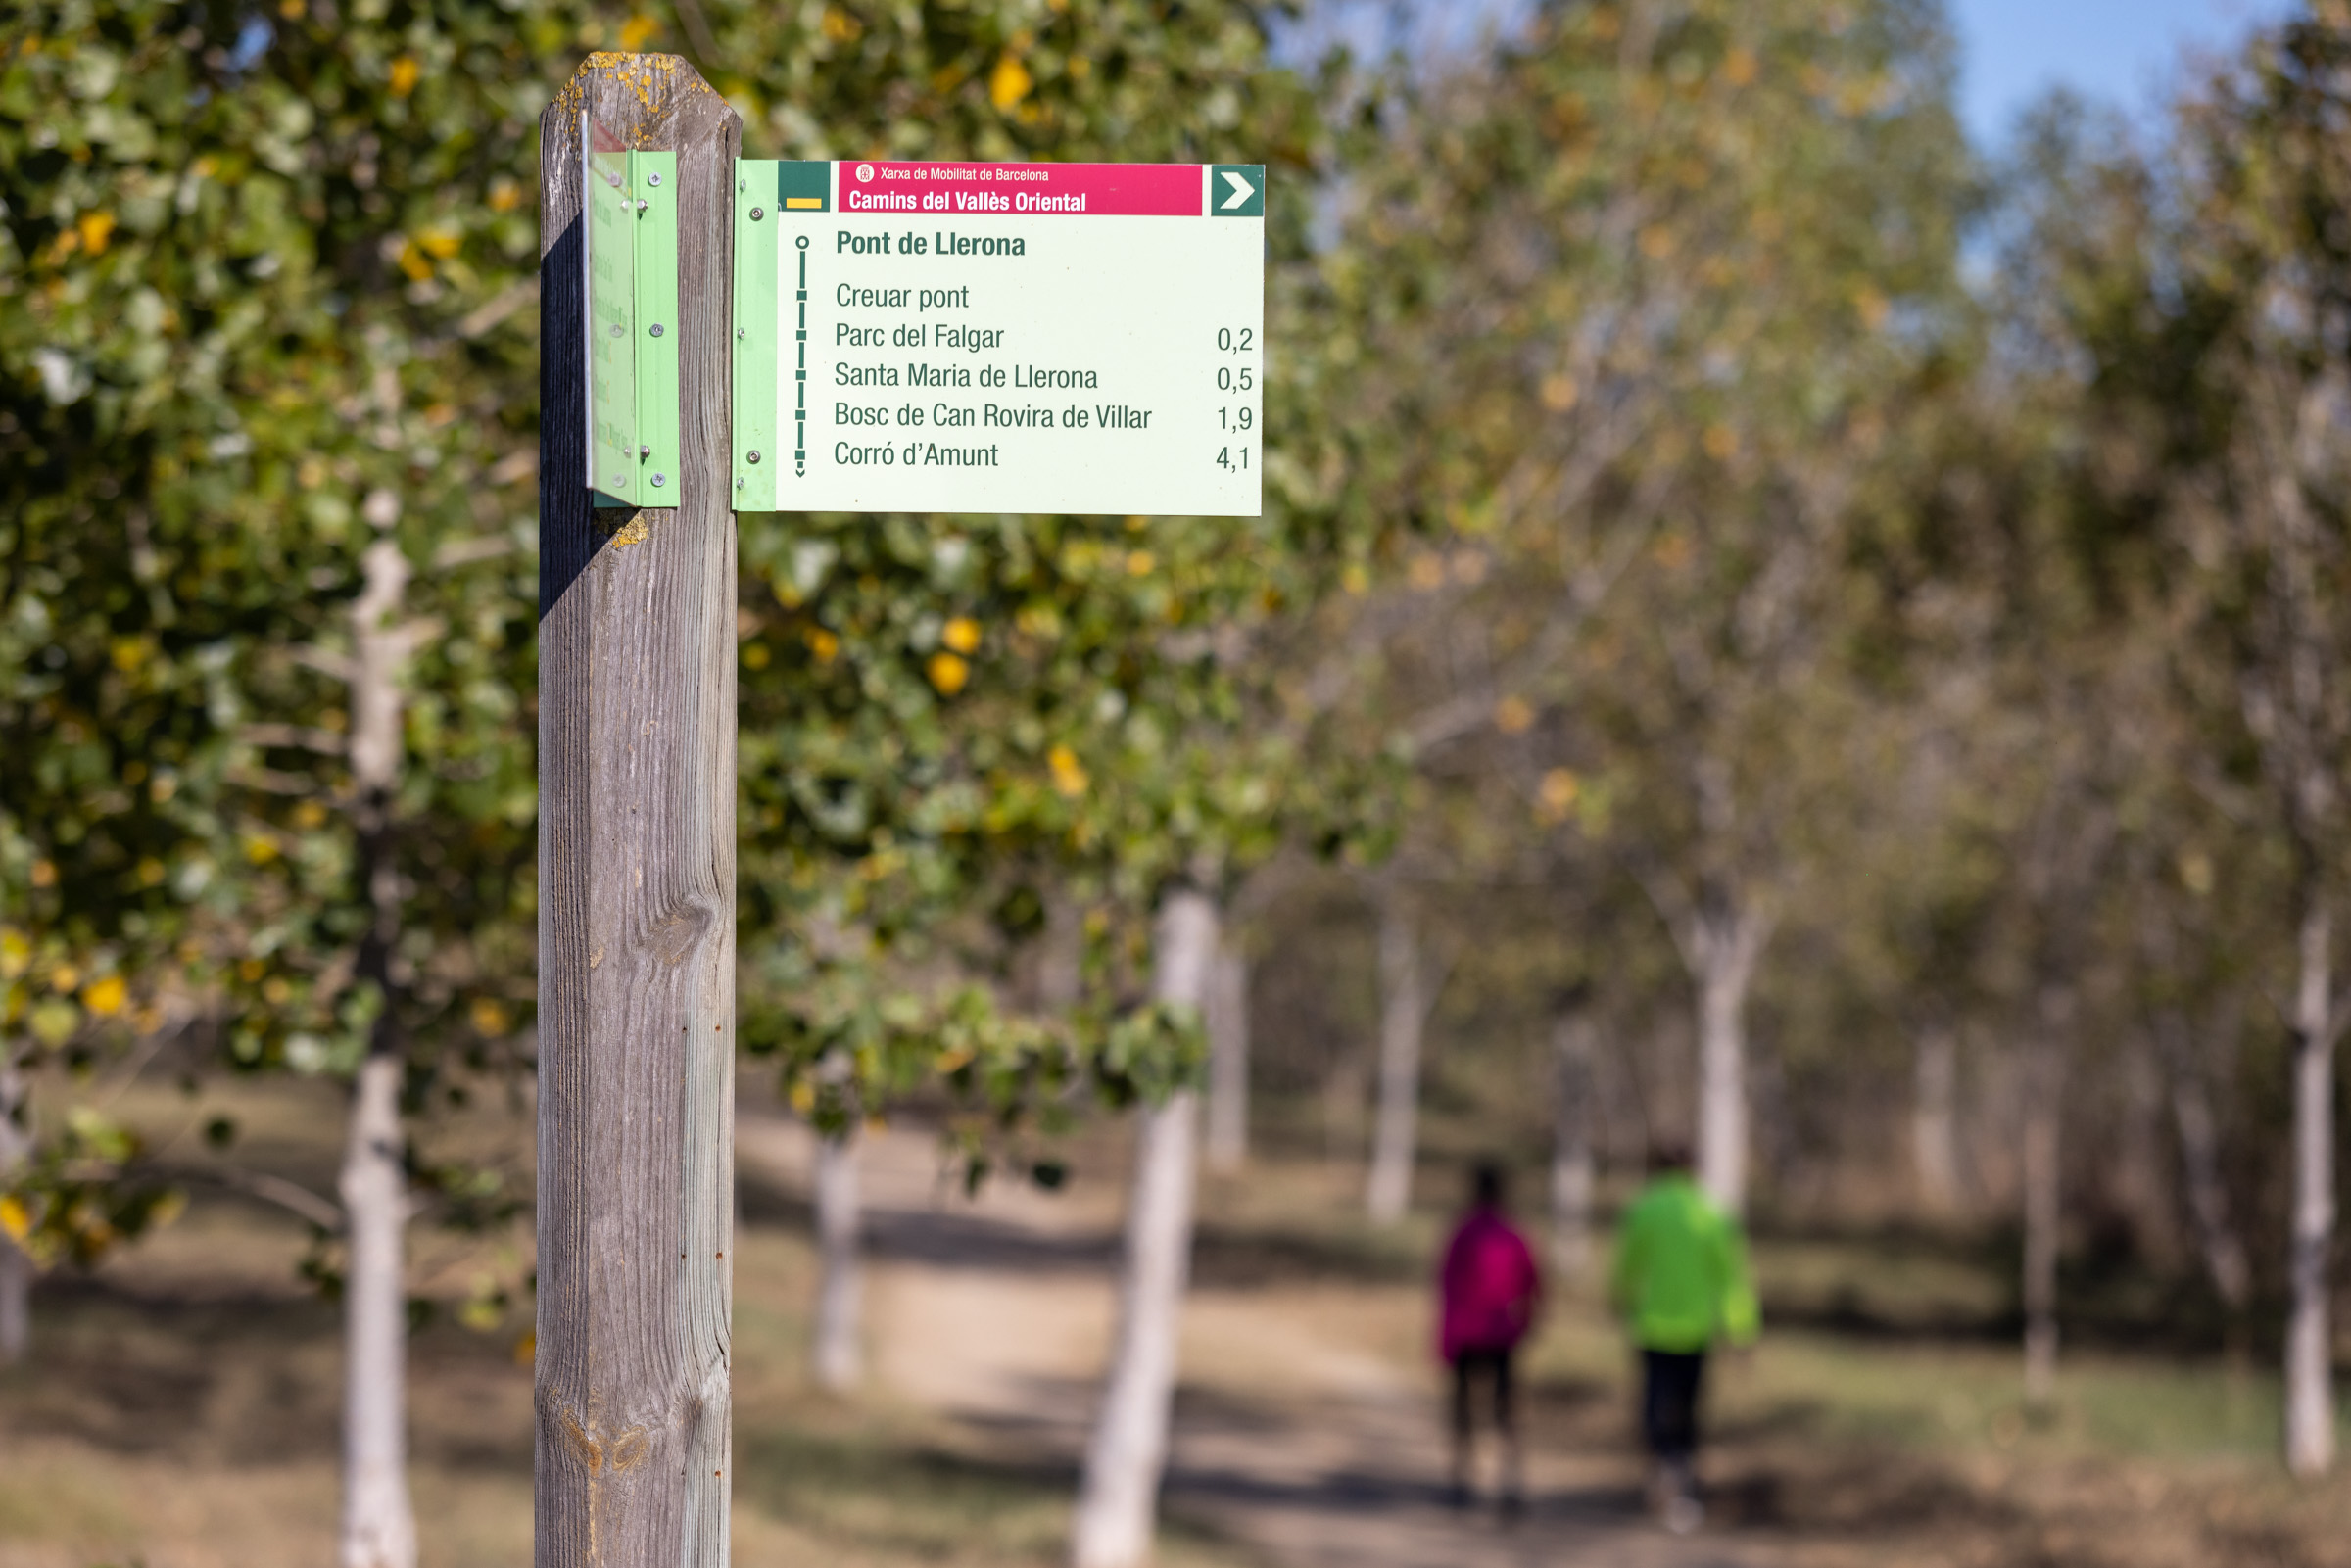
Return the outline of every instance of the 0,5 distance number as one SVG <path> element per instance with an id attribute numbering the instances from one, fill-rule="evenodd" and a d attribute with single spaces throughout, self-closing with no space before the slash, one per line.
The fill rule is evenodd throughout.
<path id="1" fill-rule="evenodd" d="M 1217 384 L 1220 391 L 1230 393 L 1237 390 L 1243 392 L 1253 390 L 1255 382 L 1253 368 L 1244 366 L 1237 369 L 1230 367 L 1221 367 L 1217 373 Z"/>

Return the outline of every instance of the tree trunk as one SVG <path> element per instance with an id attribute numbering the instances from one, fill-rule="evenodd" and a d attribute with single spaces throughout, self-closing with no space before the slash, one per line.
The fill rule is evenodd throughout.
<path id="1" fill-rule="evenodd" d="M 1157 1497 L 1167 1450 L 1180 1311 L 1186 1281 L 1191 1235 L 1198 1095 L 1187 1087 L 1138 1113 L 1134 1179 L 1128 1212 L 1119 1318 L 1102 1404 L 1088 1445 L 1073 1531 L 1072 1559 L 1077 1568 L 1132 1568 L 1150 1557 Z M 1218 944 L 1219 913 L 1206 893 L 1181 886 L 1165 896 L 1155 930 L 1155 999 L 1163 1005 L 1201 1011 L 1206 1003 Z"/>
<path id="2" fill-rule="evenodd" d="M 340 1561 L 343 1568 L 411 1568 L 415 1561 L 414 1528 L 405 1470 L 405 1348 L 408 1328 L 402 1243 L 408 1205 L 399 1098 L 403 1069 L 396 1055 L 371 1053 L 362 1064 L 357 1080 L 340 1187 L 346 1214 L 348 1264 L 345 1286 L 346 1403 L 344 1422 L 344 1494 Z"/>
<path id="3" fill-rule="evenodd" d="M 2239 1319 L 2250 1300 L 2251 1272 L 2243 1243 L 2232 1220 L 2226 1185 L 2221 1174 L 2219 1126 L 2205 1080 L 2193 1062 L 2186 1020 L 2175 1010 L 2158 1015 L 2155 1025 L 2157 1048 L 2166 1075 L 2186 1203 L 2198 1249 L 2214 1287 L 2232 1319 Z"/>
<path id="4" fill-rule="evenodd" d="M 1378 944 L 1380 994 L 1380 1042 L 1373 1144 L 1367 1184 L 1367 1205 L 1371 1219 L 1386 1224 L 1400 1219 L 1408 1209 L 1416 1151 L 1416 1117 L 1423 1031 L 1429 1009 L 1428 987 L 1418 936 L 1412 916 L 1401 898 L 1391 895 L 1381 900 Z"/>
<path id="5" fill-rule="evenodd" d="M 1227 942 L 1220 946 L 1214 969 L 1206 1020 L 1210 1036 L 1209 1086 L 1205 1152 L 1210 1168 L 1222 1171 L 1235 1170 L 1246 1163 L 1250 1052 L 1249 967 L 1246 955 Z"/>
<path id="6" fill-rule="evenodd" d="M 393 958 L 399 935 L 401 894 L 392 817 L 404 751 L 402 674 L 415 631 L 401 620 L 409 568 L 396 542 L 381 537 L 362 555 L 363 587 L 353 605 L 354 641 L 350 741 L 360 874 L 372 918 L 358 954 L 356 976 L 377 992 L 378 1010 L 356 1083 L 340 1185 L 346 1214 L 344 1488 L 340 1560 L 343 1568 L 414 1568 L 416 1540 L 405 1470 L 405 1340 L 408 1331 L 403 1238 L 408 1206 L 400 1102 L 405 1070 L 394 997 Z M 387 504 L 369 510 L 388 529 L 397 518 L 397 507 Z"/>
<path id="7" fill-rule="evenodd" d="M 1960 1204 L 1956 1128 L 1957 1071 L 1957 1040 L 1954 1028 L 1940 1020 L 1921 1028 L 1914 1043 L 1914 1095 L 1912 1124 L 1913 1159 L 1920 1199 L 1928 1212 L 1944 1217 L 1952 1213 Z"/>
<path id="8" fill-rule="evenodd" d="M 2058 1352 L 2058 1275 L 2061 1217 L 2060 1176 L 2064 1033 L 2071 1025 L 2071 997 L 2054 991 L 2042 993 L 2026 1066 L 2022 1144 L 2022 1171 L 2024 1231 L 2022 1296 L 2025 1320 L 2025 1397 L 2029 1409 L 2044 1411 L 2053 1403 Z"/>
<path id="9" fill-rule="evenodd" d="M 1693 952 L 1698 961 L 1699 1007 L 1698 1163 L 1700 1183 L 1710 1198 L 1733 1215 L 1744 1212 L 1748 1177 L 1750 1136 L 1744 1007 L 1768 929 L 1768 922 L 1751 910 L 1733 907 L 1728 912 L 1701 917 Z"/>
<path id="10" fill-rule="evenodd" d="M 0 1367 L 17 1363 L 26 1353 L 30 1330 L 30 1292 L 33 1270 L 29 1257 L 8 1236 L 0 1233 Z M 26 1125 L 28 1115 L 23 1074 L 13 1047 L 0 1042 L 0 1183 L 5 1181 L 28 1153 L 30 1142 Z"/>
<path id="11" fill-rule="evenodd" d="M 1595 1026 L 1587 1009 L 1576 1007 L 1562 1013 L 1554 1024 L 1554 1139 L 1550 1179 L 1554 1264 L 1563 1282 L 1580 1282 L 1591 1269 L 1591 1216 L 1595 1187 Z"/>
<path id="12" fill-rule="evenodd" d="M 2332 912 L 2316 888 L 2307 893 L 2299 930 L 2300 973 L 2295 1014 L 2294 1097 L 2294 1175 L 2289 1262 L 2290 1307 L 2285 1353 L 2285 1434 L 2288 1467 L 2297 1477 L 2318 1477 L 2332 1467 L 2335 1442 L 2330 1354 L 2328 1264 L 2334 1219 L 2333 1085 L 2333 1033 L 2330 952 Z"/>
<path id="13" fill-rule="evenodd" d="M 861 1382 L 859 1198 L 857 1171 L 859 1133 L 853 1128 L 838 1138 L 819 1136 L 815 1167 L 815 1201 L 821 1274 L 813 1343 L 814 1373 L 819 1386 L 836 1393 L 847 1393 Z"/>

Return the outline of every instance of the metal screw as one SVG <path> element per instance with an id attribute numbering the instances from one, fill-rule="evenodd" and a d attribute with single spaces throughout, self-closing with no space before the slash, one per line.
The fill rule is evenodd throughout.
<path id="1" fill-rule="evenodd" d="M 659 338 L 663 336 L 664 329 L 661 323 L 654 323 L 649 327 L 650 337 Z"/>
<path id="2" fill-rule="evenodd" d="M 753 220 L 758 221 L 764 217 L 763 209 L 755 206 L 751 211 L 750 215 Z"/>
<path id="3" fill-rule="evenodd" d="M 656 172 L 648 174 L 648 181 L 650 186 L 657 187 L 661 184 L 661 176 Z"/>
<path id="4" fill-rule="evenodd" d="M 636 201 L 635 206 L 636 210 L 641 213 L 647 210 L 648 204 L 646 200 L 641 198 Z"/>
<path id="5" fill-rule="evenodd" d="M 747 452 L 747 461 L 755 465 L 761 461 L 761 453 L 754 450 Z"/>
<path id="6" fill-rule="evenodd" d="M 738 341 L 744 340 L 746 335 L 745 329 L 739 327 L 736 331 L 735 335 Z"/>
<path id="7" fill-rule="evenodd" d="M 621 338 L 624 334 L 624 328 L 620 325 L 616 323 L 611 326 L 610 331 L 610 336 L 614 338 Z"/>
<path id="8" fill-rule="evenodd" d="M 665 482 L 665 475 L 657 472 L 651 476 L 651 483 L 654 488 L 661 488 Z"/>
<path id="9" fill-rule="evenodd" d="M 625 486 L 627 476 L 624 474 L 618 474 L 613 477 L 613 485 L 616 491 Z"/>
<path id="10" fill-rule="evenodd" d="M 739 192 L 747 191 L 747 180 L 743 180 L 739 179 L 738 186 Z"/>
<path id="11" fill-rule="evenodd" d="M 742 490 L 745 488 L 746 482 L 744 478 L 738 477 L 735 481 L 735 489 Z"/>
<path id="12" fill-rule="evenodd" d="M 649 445 L 641 445 L 640 450 L 640 455 L 641 459 L 649 457 L 650 451 Z"/>

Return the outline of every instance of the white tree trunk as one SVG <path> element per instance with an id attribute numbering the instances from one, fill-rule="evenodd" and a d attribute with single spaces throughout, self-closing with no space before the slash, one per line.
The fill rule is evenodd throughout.
<path id="1" fill-rule="evenodd" d="M 1554 1139 L 1550 1179 L 1554 1264 L 1563 1282 L 1580 1282 L 1590 1271 L 1592 1257 L 1591 1218 L 1596 1182 L 1595 1132 L 1595 1027 L 1588 1011 L 1577 1006 L 1562 1014 L 1554 1024 Z"/>
<path id="2" fill-rule="evenodd" d="M 1735 907 L 1727 913 L 1700 917 L 1696 940 L 1689 945 L 1697 961 L 1699 996 L 1698 1172 L 1701 1186 L 1714 1202 L 1735 1215 L 1744 1212 L 1748 1178 L 1750 1131 L 1745 1006 L 1769 924 L 1753 910 Z"/>
<path id="3" fill-rule="evenodd" d="M 404 751 L 401 673 L 419 629 L 399 620 L 410 568 L 389 537 L 376 540 L 362 554 L 363 587 L 353 605 L 354 646 L 350 749 L 361 880 L 374 920 L 360 943 L 357 977 L 377 987 L 382 1001 L 356 1082 L 341 1183 L 349 1256 L 344 1301 L 346 1344 L 341 1568 L 414 1568 L 415 1534 L 405 1470 L 405 1354 L 407 1322 L 403 1246 L 408 1208 L 400 1106 L 404 1068 L 393 995 L 393 957 L 399 931 L 401 881 L 392 847 L 392 815 Z M 380 490 L 369 497 L 365 514 L 386 530 L 398 519 L 397 499 Z"/>
<path id="4" fill-rule="evenodd" d="M 30 1292 L 33 1270 L 30 1259 L 5 1234 L 0 1234 L 0 1367 L 21 1361 L 27 1349 L 30 1330 Z M 24 1118 L 28 1117 L 23 1074 L 13 1048 L 0 1041 L 0 1178 L 7 1178 L 29 1152 L 30 1141 Z"/>
<path id="5" fill-rule="evenodd" d="M 1101 1405 L 1087 1449 L 1073 1529 L 1072 1560 L 1076 1568 L 1134 1568 L 1150 1558 L 1158 1493 L 1167 1452 L 1180 1311 L 1188 1273 L 1199 1109 L 1197 1092 L 1184 1088 L 1139 1113 L 1117 1329 Z M 1154 998 L 1165 1006 L 1203 1010 L 1220 934 L 1218 910 L 1206 893 L 1183 886 L 1167 894 L 1155 931 Z"/>
<path id="6" fill-rule="evenodd" d="M 1401 898 L 1392 895 L 1381 900 L 1378 941 L 1380 1031 L 1373 1145 L 1367 1182 L 1367 1207 L 1371 1218 L 1384 1224 L 1400 1219 L 1408 1210 L 1416 1152 L 1416 1119 L 1423 1032 L 1429 1010 L 1428 985 L 1415 921 Z"/>
<path id="7" fill-rule="evenodd" d="M 2288 1467 L 2298 1477 L 2317 1477 L 2332 1467 L 2335 1449 L 2335 1426 L 2331 1387 L 2328 1262 L 2335 1215 L 2333 1133 L 2333 1033 L 2331 986 L 2331 910 L 2314 889 L 2303 912 L 2299 936 L 2300 974 L 2295 1014 L 2294 1101 L 2294 1175 L 2289 1262 L 2290 1307 L 2285 1353 L 2285 1438 Z"/>
<path id="8" fill-rule="evenodd" d="M 408 1332 L 402 1239 L 408 1211 L 399 1098 L 403 1068 L 391 1055 L 370 1054 L 357 1077 L 340 1188 L 346 1214 L 348 1269 L 345 1285 L 346 1397 L 344 1427 L 344 1496 L 340 1557 L 341 1568 L 414 1568 L 414 1530 L 405 1469 L 405 1346 Z"/>
<path id="9" fill-rule="evenodd" d="M 2021 1164 L 2024 1231 L 2022 1296 L 2025 1318 L 2025 1394 L 2028 1407 L 2043 1411 L 2054 1402 L 2058 1349 L 2058 1272 L 2061 1237 L 2061 1109 L 2064 1033 L 2071 1025 L 2071 997 L 2050 991 L 2042 996 L 2026 1064 Z"/>
<path id="10" fill-rule="evenodd" d="M 1208 1166 L 1219 1171 L 1233 1171 L 1246 1164 L 1250 1056 L 1249 967 L 1246 955 L 1228 942 L 1221 944 L 1214 967 L 1206 1019 L 1210 1039 L 1209 1081 L 1205 1153 Z"/>
<path id="11" fill-rule="evenodd" d="M 819 1386 L 838 1394 L 853 1390 L 863 1377 L 860 1333 L 860 1206 L 857 1170 L 859 1135 L 853 1128 L 839 1139 L 819 1136 L 815 1165 L 815 1202 L 821 1274 L 813 1341 L 814 1373 Z"/>
<path id="12" fill-rule="evenodd" d="M 1957 1071 L 1957 1034 L 1946 1022 L 1935 1022 L 1921 1028 L 1914 1043 L 1914 1090 L 1912 1137 L 1914 1165 L 1921 1201 L 1930 1212 L 1946 1216 L 1959 1207 L 1959 1185 L 1956 1128 Z"/>

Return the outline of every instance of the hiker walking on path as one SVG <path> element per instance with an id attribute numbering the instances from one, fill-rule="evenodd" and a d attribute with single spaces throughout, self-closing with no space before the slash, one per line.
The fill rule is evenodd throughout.
<path id="1" fill-rule="evenodd" d="M 1737 1221 L 1706 1197 L 1692 1180 L 1690 1156 L 1679 1147 L 1660 1147 L 1651 1154 L 1651 1180 L 1622 1217 L 1610 1297 L 1624 1318 L 1644 1362 L 1643 1429 L 1654 1462 L 1650 1497 L 1664 1524 L 1678 1535 L 1696 1528 L 1703 1516 L 1693 1487 L 1693 1466 L 1699 1443 L 1699 1408 L 1706 1354 L 1718 1339 L 1744 1350 L 1759 1333 L 1759 1309 L 1749 1272 L 1745 1240 Z"/>
<path id="2" fill-rule="evenodd" d="M 1503 1175 L 1498 1165 L 1482 1162 L 1473 1171 L 1470 1208 L 1447 1246 L 1440 1275 L 1440 1352 L 1453 1370 L 1453 1504 L 1464 1507 L 1470 1499 L 1473 1451 L 1473 1383 L 1490 1382 L 1494 1421 L 1501 1439 L 1504 1461 L 1502 1508 L 1513 1515 L 1523 1506 L 1523 1458 L 1516 1421 L 1511 1355 L 1532 1324 L 1542 1286 L 1531 1248 L 1503 1213 Z"/>

